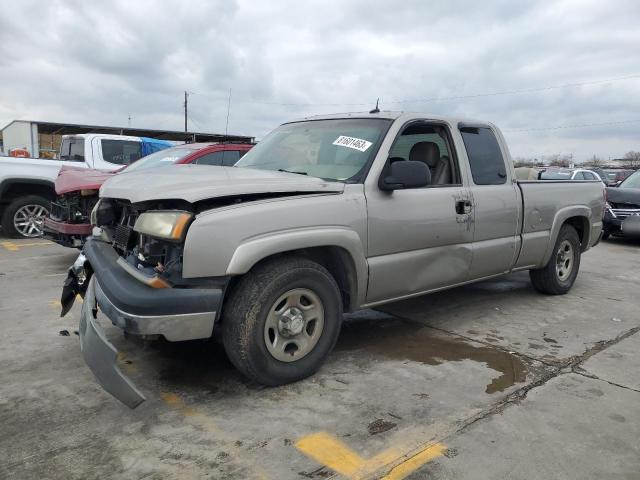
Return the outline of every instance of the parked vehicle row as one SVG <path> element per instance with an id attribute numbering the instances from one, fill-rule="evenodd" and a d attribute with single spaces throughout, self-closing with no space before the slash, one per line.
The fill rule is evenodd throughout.
<path id="1" fill-rule="evenodd" d="M 116 170 L 137 160 L 144 155 L 173 146 L 170 142 L 147 138 L 100 134 L 82 134 L 80 135 L 66 135 L 62 137 L 59 155 L 60 160 L 19 158 L 11 157 L 0 157 L 0 217 L 4 235 L 12 237 L 37 237 L 42 235 L 45 218 L 49 215 L 50 203 L 56 199 L 55 181 L 62 166 L 109 171 Z"/>
<path id="2" fill-rule="evenodd" d="M 607 201 L 604 222 L 604 230 L 603 237 L 607 239 L 610 235 L 619 236 L 623 236 L 640 237 L 640 171 L 636 171 L 625 179 L 617 188 L 607 188 Z"/>
<path id="3" fill-rule="evenodd" d="M 98 200 L 98 190 L 106 180 L 117 173 L 121 174 L 175 164 L 184 164 L 193 163 L 209 165 L 230 166 L 234 164 L 251 148 L 253 144 L 233 144 L 191 143 L 177 146 L 153 153 L 136 162 L 115 171 L 107 172 L 102 170 L 62 167 L 55 182 L 57 198 L 51 204 L 50 215 L 44 219 L 44 237 L 64 246 L 81 248 L 85 240 L 91 233 L 90 213 Z"/>
<path id="4" fill-rule="evenodd" d="M 314 373 L 329 355 L 339 335 L 343 312 L 375 306 L 519 270 L 529 270 L 533 287 L 546 294 L 564 294 L 570 290 L 578 273 L 581 255 L 600 240 L 604 210 L 604 187 L 598 179 L 575 182 L 567 195 L 568 180 L 516 180 L 509 151 L 500 130 L 491 123 L 407 113 L 374 112 L 315 117 L 279 126 L 232 167 L 209 168 L 201 165 L 173 165 L 159 169 L 137 169 L 110 177 L 102 186 L 90 222 L 98 227 L 69 273 L 62 296 L 63 313 L 69 310 L 78 293 L 83 294 L 80 329 L 81 353 L 104 389 L 134 409 L 145 397 L 118 368 L 117 351 L 101 331 L 98 317 L 104 317 L 128 334 L 177 341 L 209 338 L 218 331 L 231 362 L 246 376 L 268 386 L 299 380 Z"/>

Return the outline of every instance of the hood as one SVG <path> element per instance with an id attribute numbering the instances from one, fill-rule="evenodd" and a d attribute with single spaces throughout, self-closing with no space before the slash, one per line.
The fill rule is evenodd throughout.
<path id="1" fill-rule="evenodd" d="M 203 200 L 247 194 L 278 193 L 341 193 L 344 189 L 344 183 L 326 181 L 318 178 L 282 172 L 245 168 L 182 164 L 169 166 L 159 169 L 124 172 L 109 179 L 100 190 L 100 197 L 126 199 L 133 203 L 151 200 L 180 199 L 192 203 Z"/>
<path id="2" fill-rule="evenodd" d="M 81 190 L 86 190 L 99 189 L 104 182 L 116 172 L 107 172 L 99 170 L 75 167 L 62 167 L 55 182 L 55 190 L 58 195 Z"/>
<path id="3" fill-rule="evenodd" d="M 610 187 L 606 187 L 607 201 L 617 204 L 621 204 L 640 205 L 640 189 L 628 188 Z"/>

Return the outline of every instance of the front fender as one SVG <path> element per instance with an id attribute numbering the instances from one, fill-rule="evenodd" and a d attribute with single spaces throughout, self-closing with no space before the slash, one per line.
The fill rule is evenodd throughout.
<path id="1" fill-rule="evenodd" d="M 226 270 L 226 275 L 240 275 L 246 273 L 258 262 L 272 255 L 289 251 L 317 247 L 338 247 L 344 249 L 350 256 L 356 271 L 357 292 L 356 296 L 358 305 L 363 304 L 366 292 L 368 269 L 363 249 L 362 241 L 356 232 L 344 227 L 334 226 L 332 227 L 310 228 L 303 228 L 266 234 L 246 240 L 236 248 L 230 260 Z"/>

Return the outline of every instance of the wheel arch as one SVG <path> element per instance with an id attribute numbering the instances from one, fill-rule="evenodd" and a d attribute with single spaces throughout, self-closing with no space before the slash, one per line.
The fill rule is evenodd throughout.
<path id="1" fill-rule="evenodd" d="M 585 206 L 574 206 L 559 210 L 554 219 L 550 233 L 549 242 L 542 264 L 546 265 L 553 253 L 553 250 L 562 226 L 567 224 L 573 226 L 576 230 L 580 240 L 581 248 L 581 252 L 587 251 L 590 241 L 591 230 L 590 225 L 591 210 Z"/>
<path id="2" fill-rule="evenodd" d="M 56 199 L 55 186 L 53 182 L 45 180 L 18 178 L 9 178 L 0 182 L 0 212 L 4 211 L 7 205 L 17 198 L 29 195 L 38 195 L 50 200 Z"/>
<path id="3" fill-rule="evenodd" d="M 282 256 L 294 255 L 304 257 L 323 265 L 333 276 L 340 288 L 345 311 L 353 311 L 365 301 L 368 270 L 367 263 L 362 248 L 362 241 L 355 231 L 342 228 L 332 228 L 330 229 L 306 229 L 263 236 L 247 241 L 237 247 L 228 265 L 226 274 L 235 277 L 243 275 L 260 263 Z"/>

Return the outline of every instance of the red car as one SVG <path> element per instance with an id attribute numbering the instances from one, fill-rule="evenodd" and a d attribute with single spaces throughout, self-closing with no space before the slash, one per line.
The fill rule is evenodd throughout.
<path id="1" fill-rule="evenodd" d="M 92 226 L 90 222 L 90 214 L 98 199 L 98 189 L 111 176 L 120 172 L 160 167 L 171 164 L 201 164 L 219 166 L 233 166 L 248 151 L 252 148 L 254 144 L 227 144 L 193 143 L 180 145 L 151 154 L 115 172 L 107 172 L 83 168 L 63 167 L 56 180 L 55 187 L 58 198 L 52 203 L 49 216 L 44 222 L 44 237 L 63 246 L 81 248 L 85 240 L 92 233 Z"/>

